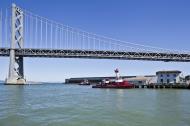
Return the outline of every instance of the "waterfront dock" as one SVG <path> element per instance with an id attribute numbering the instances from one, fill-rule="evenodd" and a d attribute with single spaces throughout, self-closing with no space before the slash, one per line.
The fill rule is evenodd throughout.
<path id="1" fill-rule="evenodd" d="M 134 88 L 138 88 L 145 89 L 143 88 L 152 89 L 190 89 L 190 85 L 135 85 Z"/>

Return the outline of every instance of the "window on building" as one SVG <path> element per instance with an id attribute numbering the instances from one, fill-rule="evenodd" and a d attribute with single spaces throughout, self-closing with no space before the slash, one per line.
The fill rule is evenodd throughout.
<path id="1" fill-rule="evenodd" d="M 174 79 L 174 83 L 176 83 L 176 79 Z"/>
<path id="2" fill-rule="evenodd" d="M 167 79 L 167 83 L 171 82 L 169 81 L 171 80 Z"/>
<path id="3" fill-rule="evenodd" d="M 173 74 L 174 77 L 176 77 L 176 74 Z"/>
<path id="4" fill-rule="evenodd" d="M 162 82 L 160 83 L 163 83 L 163 79 L 159 80 Z"/>
<path id="5" fill-rule="evenodd" d="M 169 73 L 168 75 L 167 73 L 167 77 L 170 77 Z"/>
<path id="6" fill-rule="evenodd" d="M 160 76 L 163 77 L 162 73 Z"/>

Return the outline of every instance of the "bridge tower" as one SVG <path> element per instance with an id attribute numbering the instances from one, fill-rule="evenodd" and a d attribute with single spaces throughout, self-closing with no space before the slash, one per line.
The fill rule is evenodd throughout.
<path id="1" fill-rule="evenodd" d="M 11 26 L 11 39 L 10 50 L 10 54 L 9 71 L 8 78 L 6 78 L 5 83 L 8 84 L 25 84 L 26 82 L 26 80 L 24 78 L 24 73 L 23 60 L 23 56 L 16 56 L 15 53 L 15 49 L 18 48 L 23 48 L 24 46 L 24 36 L 23 32 L 24 28 L 23 21 L 24 15 L 22 10 L 14 4 L 12 4 L 12 9 Z"/>

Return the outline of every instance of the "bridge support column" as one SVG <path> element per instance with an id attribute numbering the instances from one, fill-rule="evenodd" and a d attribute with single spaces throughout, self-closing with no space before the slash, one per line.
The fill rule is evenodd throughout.
<path id="1" fill-rule="evenodd" d="M 23 11 L 14 4 L 12 4 L 12 17 L 11 21 L 12 22 L 11 37 L 11 41 L 10 56 L 9 71 L 8 78 L 6 78 L 5 83 L 6 84 L 25 84 L 26 82 L 26 80 L 24 78 L 24 72 L 23 61 L 23 57 L 21 56 L 16 56 L 15 53 L 15 48 L 23 48 L 23 15 Z"/>
<path id="2" fill-rule="evenodd" d="M 26 83 L 26 79 L 25 81 L 24 76 L 23 61 L 23 57 L 16 57 L 14 58 L 16 59 L 12 59 L 15 57 L 11 57 L 10 55 L 9 73 L 7 80 L 6 78 L 5 84 L 12 84 L 10 85 L 15 84 L 24 84 Z"/>

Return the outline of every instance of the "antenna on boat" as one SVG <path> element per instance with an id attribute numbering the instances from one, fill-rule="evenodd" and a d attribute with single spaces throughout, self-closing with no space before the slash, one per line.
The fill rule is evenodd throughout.
<path id="1" fill-rule="evenodd" d="M 116 79 L 118 80 L 120 78 L 119 73 L 119 69 L 117 67 L 114 71 L 116 75 Z"/>

